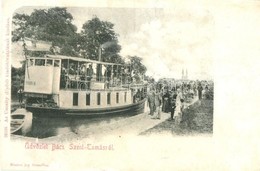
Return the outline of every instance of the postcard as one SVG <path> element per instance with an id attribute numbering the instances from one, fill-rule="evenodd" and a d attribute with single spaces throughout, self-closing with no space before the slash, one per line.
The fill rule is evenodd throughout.
<path id="1" fill-rule="evenodd" d="M 22 2 L 14 0 L 2 2 L 2 36 L 1 81 L 1 170 L 145 170 L 259 170 L 260 155 L 259 114 L 257 107 L 259 75 L 259 55 L 260 3 L 256 1 L 196 1 L 119 1 L 115 0 L 101 1 L 80 1 L 74 2 L 66 1 L 48 2 L 39 0 Z"/>

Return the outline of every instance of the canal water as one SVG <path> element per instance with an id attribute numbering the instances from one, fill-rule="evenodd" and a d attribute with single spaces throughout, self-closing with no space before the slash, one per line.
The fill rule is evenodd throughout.
<path id="1" fill-rule="evenodd" d="M 67 117 L 63 118 L 53 117 L 33 117 L 32 126 L 31 131 L 25 135 L 28 137 L 43 138 L 44 138 L 70 133 L 76 133 L 85 129 L 90 128 L 94 126 L 100 126 L 104 125 L 125 119 L 132 116 L 137 115 L 135 114 L 122 114 L 118 115 L 103 116 L 73 117 Z"/>
<path id="2" fill-rule="evenodd" d="M 138 115 L 140 113 L 119 113 L 121 114 L 112 115 L 90 116 L 80 116 L 58 117 L 50 117 L 38 116 L 37 114 L 33 114 L 33 117 L 31 131 L 26 134 L 27 137 L 41 138 L 45 138 L 70 133 L 77 133 L 79 131 L 93 127 L 105 125 L 116 122 L 117 121 L 123 120 L 132 116 Z M 144 111 L 148 111 L 148 105 L 146 102 L 145 105 Z M 52 116 L 50 113 L 48 116 Z"/>

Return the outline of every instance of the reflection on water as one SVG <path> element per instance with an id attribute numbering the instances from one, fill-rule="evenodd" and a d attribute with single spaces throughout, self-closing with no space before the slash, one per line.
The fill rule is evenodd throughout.
<path id="1" fill-rule="evenodd" d="M 43 117 L 34 117 L 33 120 L 32 127 L 31 131 L 26 135 L 30 137 L 44 138 L 74 132 L 72 133 L 77 133 L 78 130 L 83 130 L 92 126 L 97 126 L 101 125 L 124 119 L 134 115 L 130 115 L 122 114 L 123 115 L 109 116 L 95 116 L 89 117 L 91 116 L 85 117 L 66 117 L 62 118 L 54 117 L 47 117 L 49 118 Z"/>

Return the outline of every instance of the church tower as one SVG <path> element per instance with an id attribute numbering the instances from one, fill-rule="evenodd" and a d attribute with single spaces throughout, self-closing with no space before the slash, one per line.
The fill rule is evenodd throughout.
<path id="1" fill-rule="evenodd" d="M 181 76 L 182 81 L 187 81 L 188 79 L 188 70 L 186 68 L 186 73 L 184 69 L 182 69 L 182 78 Z"/>
<path id="2" fill-rule="evenodd" d="M 185 79 L 188 80 L 188 70 L 186 68 L 186 74 Z"/>
<path id="3" fill-rule="evenodd" d="M 184 69 L 182 69 L 182 77 L 181 77 L 183 81 L 185 78 L 184 73 Z"/>

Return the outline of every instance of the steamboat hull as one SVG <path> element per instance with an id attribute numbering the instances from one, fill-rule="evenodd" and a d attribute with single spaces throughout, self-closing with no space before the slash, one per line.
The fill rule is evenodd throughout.
<path id="1" fill-rule="evenodd" d="M 139 114 L 144 112 L 145 103 L 146 99 L 144 99 L 140 101 L 139 102 L 128 105 L 112 107 L 100 108 L 93 108 L 79 109 L 75 109 L 55 108 L 41 107 L 27 106 L 26 109 L 31 112 L 32 112 L 34 116 L 49 117 L 71 117 L 76 116 L 74 117 L 80 116 L 91 117 L 107 115 L 107 116 L 114 115 L 132 115 Z"/>

